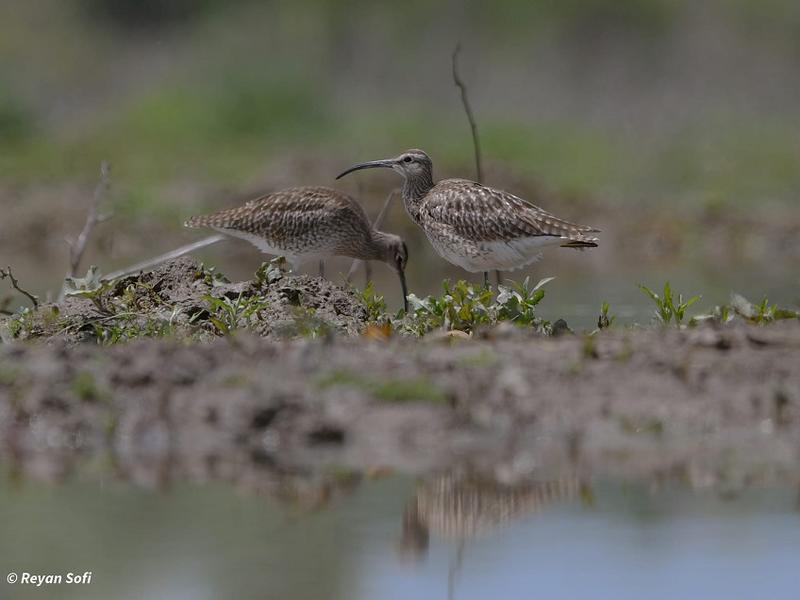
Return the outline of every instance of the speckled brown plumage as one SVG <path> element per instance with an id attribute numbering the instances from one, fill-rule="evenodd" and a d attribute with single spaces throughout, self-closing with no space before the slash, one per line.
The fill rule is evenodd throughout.
<path id="1" fill-rule="evenodd" d="M 379 260 L 387 263 L 397 271 L 403 287 L 404 304 L 406 295 L 405 282 L 403 273 L 407 259 L 407 247 L 398 236 L 373 229 L 363 208 L 351 197 L 334 189 L 323 187 L 298 187 L 275 192 L 250 201 L 241 206 L 208 215 L 192 217 L 185 222 L 186 227 L 208 227 L 229 235 L 247 240 L 266 253 L 285 257 L 295 268 L 306 261 L 333 256 L 344 256 L 365 260 Z"/>
<path id="2" fill-rule="evenodd" d="M 344 172 L 340 177 L 354 170 L 375 167 L 389 167 L 397 171 L 404 177 L 403 198 L 408 214 L 425 232 L 430 242 L 443 258 L 469 271 L 510 270 L 524 266 L 538 259 L 543 246 L 554 245 L 575 248 L 597 247 L 597 238 L 586 234 L 599 231 L 592 227 L 575 224 L 560 218 L 510 193 L 463 179 L 448 179 L 433 183 L 431 160 L 425 152 L 416 149 L 407 151 L 396 158 L 360 164 Z"/>
<path id="3" fill-rule="evenodd" d="M 208 227 L 230 235 L 247 239 L 268 253 L 285 256 L 290 262 L 297 264 L 315 258 L 337 255 L 370 260 L 384 260 L 383 242 L 390 235 L 373 230 L 367 216 L 358 202 L 349 196 L 336 190 L 324 187 L 299 187 L 279 191 L 252 200 L 241 206 L 208 215 L 193 217 L 186 221 L 185 227 Z"/>

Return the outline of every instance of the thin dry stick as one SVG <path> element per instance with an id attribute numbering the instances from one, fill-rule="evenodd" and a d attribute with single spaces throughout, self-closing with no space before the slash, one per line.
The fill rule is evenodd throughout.
<path id="1" fill-rule="evenodd" d="M 82 230 L 74 241 L 67 240 L 70 247 L 70 268 L 68 276 L 73 277 L 77 276 L 80 263 L 85 252 L 88 241 L 95 227 L 99 224 L 109 219 L 111 214 L 101 215 L 99 211 L 101 205 L 107 194 L 110 184 L 110 164 L 106 161 L 102 161 L 100 167 L 100 177 L 94 192 L 93 201 L 88 213 L 87 218 Z"/>
<path id="2" fill-rule="evenodd" d="M 10 266 L 4 270 L 0 268 L 0 280 L 8 278 L 10 281 L 13 288 L 30 300 L 33 305 L 34 309 L 39 309 L 39 304 L 38 297 L 19 286 L 18 281 L 13 274 Z"/>
<path id="3" fill-rule="evenodd" d="M 455 85 L 459 88 L 462 102 L 471 130 L 473 142 L 476 170 L 477 182 L 482 184 L 483 180 L 482 160 L 481 155 L 480 144 L 477 127 L 468 97 L 468 92 L 465 84 L 458 74 L 458 57 L 461 47 L 459 42 L 455 48 L 452 55 L 452 76 Z"/>
<path id="4" fill-rule="evenodd" d="M 102 281 L 110 281 L 135 274 L 141 271 L 147 270 L 164 263 L 203 248 L 218 243 L 228 238 L 222 234 L 217 234 L 178 248 L 153 258 L 141 262 L 123 269 L 102 276 Z"/>
<path id="5" fill-rule="evenodd" d="M 373 229 L 380 229 L 388 213 L 393 198 L 400 193 L 399 188 L 394 188 L 387 196 L 383 206 L 372 225 Z M 362 261 L 359 259 L 355 259 L 352 263 L 350 268 L 346 276 L 346 281 L 349 283 L 355 272 Z M 370 275 L 369 263 L 367 260 L 365 266 L 367 274 L 367 284 L 371 278 Z"/>
<path id="6" fill-rule="evenodd" d="M 455 48 L 452 55 L 452 75 L 454 83 L 459 89 L 463 106 L 471 129 L 476 169 L 476 182 L 483 183 L 482 159 L 479 139 L 476 122 L 468 98 L 468 91 L 466 85 L 460 77 L 458 70 L 458 57 L 461 47 L 459 42 Z M 501 275 L 500 271 L 494 270 L 495 274 L 496 285 L 500 286 Z M 488 274 L 485 274 L 485 282 L 488 287 Z"/>

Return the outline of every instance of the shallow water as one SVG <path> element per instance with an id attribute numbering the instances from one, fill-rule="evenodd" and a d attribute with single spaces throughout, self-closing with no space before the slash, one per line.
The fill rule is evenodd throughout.
<path id="1" fill-rule="evenodd" d="M 146 490 L 115 481 L 72 482 L 58 487 L 26 482 L 5 485 L 0 492 L 0 562 L 2 570 L 42 574 L 92 571 L 91 585 L 52 585 L 38 588 L 2 582 L 2 598 L 316 598 L 456 598 L 460 599 L 507 598 L 796 598 L 800 576 L 797 569 L 800 546 L 800 520 L 795 489 L 752 490 L 732 499 L 675 488 L 657 492 L 638 485 L 595 483 L 576 495 L 550 495 L 550 502 L 536 502 L 537 510 L 489 527 L 474 537 L 443 539 L 431 526 L 429 542 L 404 553 L 404 512 L 423 484 L 403 476 L 365 482 L 351 493 L 313 511 L 219 485 L 178 484 L 165 491 Z"/>

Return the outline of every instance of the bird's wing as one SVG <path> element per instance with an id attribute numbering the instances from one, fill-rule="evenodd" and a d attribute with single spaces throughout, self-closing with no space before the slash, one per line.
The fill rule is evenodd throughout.
<path id="1" fill-rule="evenodd" d="M 264 233 L 302 224 L 311 225 L 315 222 L 328 219 L 338 214 L 349 213 L 354 220 L 368 222 L 366 215 L 360 205 L 347 195 L 330 188 L 320 187 L 302 187 L 288 189 L 272 193 L 249 201 L 241 206 L 206 215 L 189 218 L 184 225 L 188 227 L 209 227 L 247 231 L 254 233 Z"/>
<path id="2" fill-rule="evenodd" d="M 555 236 L 578 240 L 586 238 L 584 234 L 598 230 L 566 221 L 512 194 L 463 179 L 450 179 L 439 182 L 429 193 L 423 209 L 429 219 L 450 226 L 458 234 L 474 240 L 489 241 L 514 239 L 522 237 Z"/>

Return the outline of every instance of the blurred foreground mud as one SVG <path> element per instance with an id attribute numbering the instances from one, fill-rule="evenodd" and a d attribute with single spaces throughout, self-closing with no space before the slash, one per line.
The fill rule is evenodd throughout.
<path id="1" fill-rule="evenodd" d="M 739 326 L 685 330 L 609 330 L 590 338 L 572 335 L 548 339 L 513 328 L 496 328 L 472 339 L 330 337 L 322 340 L 275 341 L 247 332 L 194 345 L 172 339 L 153 339 L 108 347 L 63 342 L 0 345 L 0 460 L 12 473 L 56 482 L 89 465 L 111 466 L 120 477 L 155 487 L 176 479 L 228 481 L 257 492 L 285 493 L 312 480 L 338 487 L 366 474 L 389 471 L 423 475 L 462 469 L 511 485 L 538 476 L 610 477 L 647 481 L 675 481 L 695 487 L 735 491 L 753 485 L 800 483 L 800 324 L 787 322 L 767 327 Z"/>

